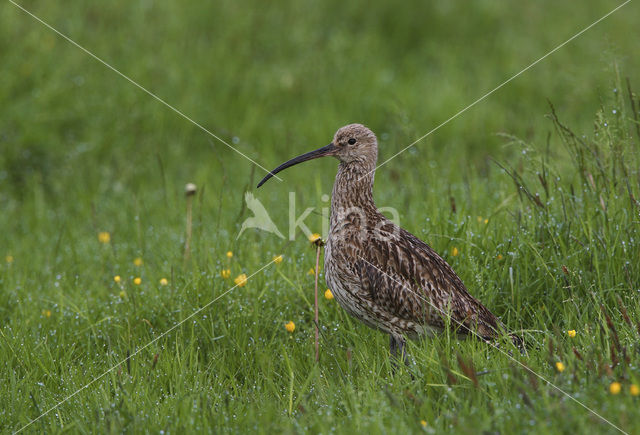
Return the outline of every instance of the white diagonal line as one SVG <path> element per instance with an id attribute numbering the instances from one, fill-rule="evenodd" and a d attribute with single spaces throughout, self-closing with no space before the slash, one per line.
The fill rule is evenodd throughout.
<path id="1" fill-rule="evenodd" d="M 237 284 L 216 297 L 212 300 L 158 336 L 145 345 L 138 349 L 126 358 L 122 360 L 112 367 L 80 388 L 34 419 L 13 433 L 14 435 L 22 431 L 41 418 L 45 416 L 91 385 L 96 382 L 115 369 L 134 357 L 134 356 L 177 328 L 190 319 L 239 286 L 239 284 Z M 257 270 L 246 278 L 246 281 L 259 273 L 274 262 L 275 258 Z"/>
<path id="2" fill-rule="evenodd" d="M 440 124 L 435 127 L 395 154 L 380 164 L 373 170 L 360 178 L 363 178 L 367 176 L 396 157 L 427 137 L 483 100 L 525 72 L 555 52 L 596 25 L 630 2 L 632 0 L 626 0 L 626 1 L 600 18 L 553 49 L 514 75 L 491 90 L 473 102 L 462 109 Z"/>
<path id="3" fill-rule="evenodd" d="M 492 342 L 488 342 L 488 343 L 522 367 L 546 383 L 551 386 L 570 399 L 577 403 L 596 416 L 616 429 L 625 434 L 628 434 L 624 430 L 617 426 L 589 407 L 547 379 L 516 359 L 508 353 Z M 452 320 L 484 341 L 487 341 L 473 330 L 467 327 L 461 322 L 453 318 L 452 316 L 436 306 L 429 300 L 416 292 L 412 289 L 388 274 L 375 265 L 371 263 L 362 257 L 359 257 L 365 262 L 379 271 L 401 286 L 405 289 L 414 294 L 444 315 L 448 319 Z"/>
<path id="4" fill-rule="evenodd" d="M 270 171 L 218 136 L 169 103 L 152 92 L 93 53 L 53 27 L 43 20 L 12 0 L 7 0 L 12 4 L 57 34 L 102 64 L 167 107 L 200 129 L 239 154 L 269 174 Z M 272 175 L 277 179 L 281 181 L 283 180 L 276 175 Z"/>

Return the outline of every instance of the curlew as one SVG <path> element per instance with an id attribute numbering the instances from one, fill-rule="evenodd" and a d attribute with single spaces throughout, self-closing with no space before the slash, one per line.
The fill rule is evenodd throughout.
<path id="1" fill-rule="evenodd" d="M 258 188 L 275 174 L 298 163 L 325 156 L 334 156 L 340 161 L 332 193 L 330 227 L 325 249 L 324 267 L 326 282 L 340 305 L 351 315 L 371 327 L 388 333 L 390 337 L 390 351 L 393 357 L 401 357 L 406 363 L 405 338 L 415 338 L 423 334 L 432 335 L 450 327 L 460 336 L 474 334 L 488 341 L 493 341 L 504 334 L 503 326 L 495 315 L 470 294 L 461 280 L 448 263 L 428 245 L 409 232 L 396 225 L 379 212 L 374 203 L 372 192 L 378 152 L 377 139 L 372 131 L 360 124 L 352 124 L 340 128 L 329 145 L 296 157 L 275 168 L 259 183 Z M 522 349 L 520 337 L 510 334 L 511 340 Z"/>

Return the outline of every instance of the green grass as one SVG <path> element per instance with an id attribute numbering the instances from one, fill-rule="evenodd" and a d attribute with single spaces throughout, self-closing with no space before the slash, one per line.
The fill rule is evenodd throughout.
<path id="1" fill-rule="evenodd" d="M 391 375 L 387 337 L 350 319 L 332 300 L 320 301 L 321 362 L 314 363 L 312 310 L 314 251 L 301 233 L 292 243 L 253 229 L 236 239 L 242 221 L 250 215 L 243 206 L 243 192 L 253 190 L 283 232 L 287 225 L 289 191 L 296 192 L 297 211 L 317 207 L 306 223 L 315 232 L 321 229 L 322 194 L 329 194 L 337 162 L 327 159 L 291 169 L 255 192 L 261 170 L 7 2 L 0 15 L 0 262 L 0 431 L 13 433 L 111 368 L 118 366 L 27 428 L 27 432 L 365 432 L 617 432 L 613 428 L 497 350 L 475 340 L 459 342 L 446 335 L 409 344 L 413 368 Z M 640 143 L 637 94 L 630 98 L 625 77 L 638 92 L 638 5 L 633 2 L 380 169 L 376 176 L 376 203 L 400 210 L 400 224 L 429 243 L 449 261 L 475 296 L 532 343 L 528 357 L 513 357 L 629 433 L 637 432 L 640 398 L 630 395 L 630 384 L 640 384 L 640 233 Z M 379 134 L 381 162 L 618 5 L 608 0 L 579 5 L 550 2 L 514 6 L 493 2 L 444 2 L 431 6 L 412 0 L 401 9 L 382 3 L 304 2 L 191 4 L 113 1 L 93 4 L 24 1 L 25 7 L 266 167 L 328 143 L 339 125 L 362 121 Z M 186 182 L 196 183 L 192 261 L 183 262 L 185 207 L 183 189 Z M 236 275 L 257 271 L 279 253 L 286 259 L 279 265 L 271 265 L 225 295 Z M 108 245 L 97 241 L 101 230 L 112 234 Z M 466 366 L 487 373 L 472 381 Z M 623 386 L 618 396 L 608 391 L 614 380 Z M 288 320 L 296 323 L 295 333 L 284 330 Z M 230 267 L 231 280 L 219 275 Z"/>

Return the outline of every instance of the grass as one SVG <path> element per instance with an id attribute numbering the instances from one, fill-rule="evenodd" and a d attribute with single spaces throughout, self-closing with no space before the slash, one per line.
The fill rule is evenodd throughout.
<path id="1" fill-rule="evenodd" d="M 332 300 L 320 300 L 321 361 L 314 364 L 312 306 L 315 253 L 302 233 L 291 243 L 252 229 L 235 239 L 248 213 L 242 197 L 262 176 L 262 171 L 8 3 L 0 16 L 0 48 L 4 63 L 0 80 L 0 287 L 0 431 L 16 431 L 111 368 L 115 368 L 29 427 L 28 432 L 304 432 L 617 432 L 612 427 L 503 354 L 475 340 L 459 342 L 446 335 L 409 344 L 413 368 L 391 375 L 386 337 L 352 320 Z M 379 170 L 375 192 L 377 204 L 400 210 L 400 223 L 442 253 L 477 297 L 533 344 L 527 357 L 513 357 L 630 434 L 637 431 L 638 401 L 629 388 L 640 383 L 638 339 L 640 334 L 639 151 L 637 79 L 638 7 L 633 2 Z M 348 122 L 364 122 L 379 134 L 382 161 L 615 7 L 611 1 L 595 1 L 581 7 L 550 2 L 509 9 L 495 2 L 425 4 L 413 1 L 401 9 L 383 3 L 293 2 L 267 7 L 257 2 L 251 7 L 228 1 L 196 5 L 115 1 L 91 5 L 73 0 L 63 9 L 52 3 L 29 1 L 24 6 L 269 169 L 287 158 L 328 143 L 336 128 Z M 289 191 L 295 192 L 297 213 L 314 206 L 306 223 L 314 232 L 322 229 L 322 195 L 330 193 L 336 163 L 327 159 L 291 169 L 255 193 L 283 232 L 287 224 Z M 191 261 L 183 259 L 186 182 L 196 183 Z M 280 253 L 285 256 L 225 295 L 241 272 L 251 275 Z M 619 395 L 609 391 L 613 381 L 622 384 Z M 99 232 L 110 232 L 109 243 L 100 243 Z M 297 326 L 292 334 L 283 326 L 291 320 Z"/>

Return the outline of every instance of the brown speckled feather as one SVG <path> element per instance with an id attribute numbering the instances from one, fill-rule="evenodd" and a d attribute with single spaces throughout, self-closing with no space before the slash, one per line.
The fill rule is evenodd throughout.
<path id="1" fill-rule="evenodd" d="M 399 237 L 395 238 L 390 234 L 391 243 L 376 243 L 376 238 L 367 244 L 357 265 L 358 271 L 363 288 L 367 288 L 376 304 L 399 319 L 418 325 L 427 325 L 437 330 L 441 330 L 449 323 L 451 327 L 461 333 L 466 333 L 473 330 L 483 337 L 488 338 L 495 337 L 499 327 L 499 322 L 492 313 L 468 293 L 464 285 L 448 264 L 427 245 L 405 230 L 399 229 Z M 388 256 L 384 254 L 391 245 L 392 249 Z M 412 335 L 412 331 L 406 329 L 405 333 Z M 445 317 L 451 316 L 450 323 Z"/>

